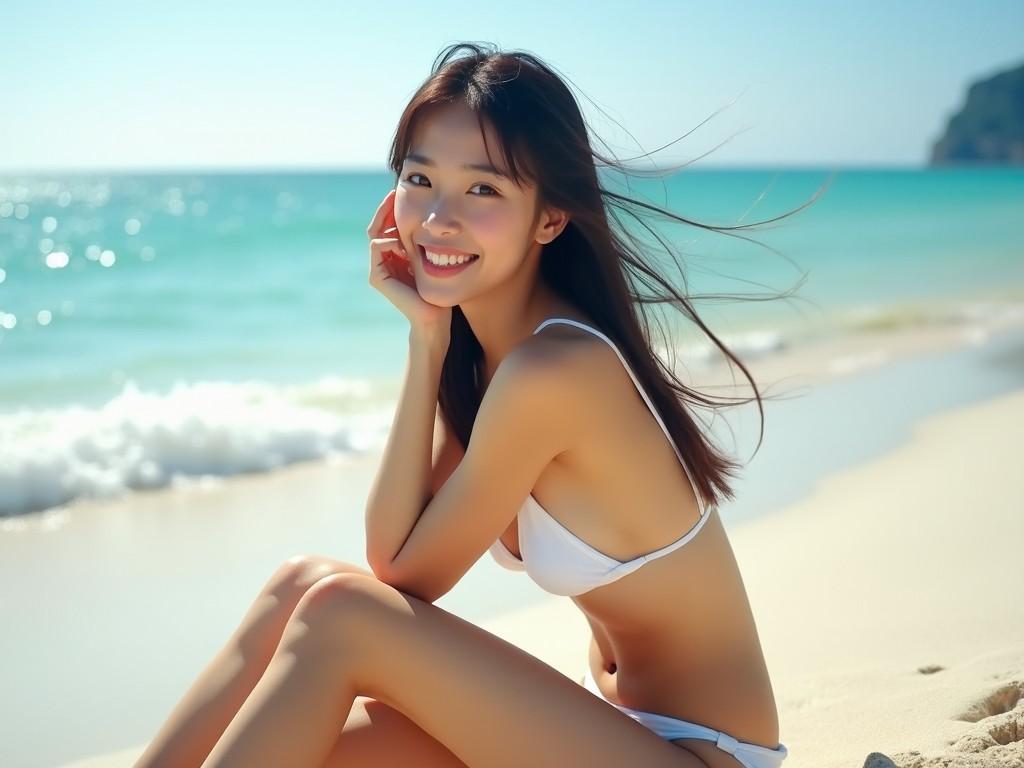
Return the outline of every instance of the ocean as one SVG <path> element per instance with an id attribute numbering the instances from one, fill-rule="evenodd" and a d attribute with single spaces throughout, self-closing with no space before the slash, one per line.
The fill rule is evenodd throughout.
<path id="1" fill-rule="evenodd" d="M 408 321 L 368 284 L 366 226 L 394 179 L 388 172 L 0 175 L 0 517 L 48 509 L 85 497 L 98 498 L 244 473 L 268 472 L 287 464 L 377 449 L 387 436 L 405 362 Z M 763 228 L 739 232 L 769 247 L 684 225 L 654 222 L 684 257 L 690 293 L 713 297 L 694 302 L 704 321 L 740 356 L 752 357 L 854 329 L 897 330 L 911 325 L 964 322 L 1014 310 L 1024 299 L 1024 170 L 995 169 L 687 170 L 665 179 L 629 179 L 630 192 L 699 222 L 728 227 L 776 217 L 803 204 L 828 180 L 830 184 L 810 207 Z M 680 334 L 680 350 L 688 366 L 711 361 L 712 347 L 671 310 Z M 714 295 L 744 294 L 755 299 L 792 288 L 803 278 L 795 300 L 726 301 Z M 678 276 L 664 255 L 653 254 L 679 288 Z"/>

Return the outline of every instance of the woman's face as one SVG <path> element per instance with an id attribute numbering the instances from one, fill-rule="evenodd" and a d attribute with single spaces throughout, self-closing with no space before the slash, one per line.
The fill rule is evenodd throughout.
<path id="1" fill-rule="evenodd" d="M 488 171 L 482 167 L 490 165 L 476 115 L 463 105 L 445 105 L 423 116 L 416 128 L 400 174 L 393 208 L 399 235 L 413 266 L 417 290 L 424 300 L 439 306 L 454 306 L 486 292 L 516 272 L 534 243 L 536 188 L 520 188 L 501 174 L 504 168 Z M 467 266 L 446 271 L 444 266 L 429 269 L 425 264 L 424 245 L 461 250 L 479 256 Z M 500 163 L 500 144 L 489 125 L 487 138 L 495 163 Z"/>

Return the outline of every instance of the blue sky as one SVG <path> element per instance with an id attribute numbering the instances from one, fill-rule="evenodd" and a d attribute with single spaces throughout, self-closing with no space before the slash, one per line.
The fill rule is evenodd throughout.
<path id="1" fill-rule="evenodd" d="M 0 173 L 25 170 L 279 168 L 384 168 L 386 152 L 402 108 L 444 45 L 463 40 L 486 41 L 535 53 L 571 78 L 592 128 L 623 158 L 654 149 L 676 139 L 731 102 L 732 106 L 657 158 L 666 163 L 694 158 L 729 140 L 696 166 L 919 166 L 972 81 L 1024 61 L 1024 4 L 1021 0 L 809 2 L 635 2 L 608 5 L 591 2 L 424 2 L 350 3 L 301 0 L 274 4 L 183 0 L 166 4 L 96 1 L 18 3 L 5 10 L 0 62 L 4 77 L 0 142 Z M 599 104 L 622 128 L 597 111 L 579 91 Z"/>

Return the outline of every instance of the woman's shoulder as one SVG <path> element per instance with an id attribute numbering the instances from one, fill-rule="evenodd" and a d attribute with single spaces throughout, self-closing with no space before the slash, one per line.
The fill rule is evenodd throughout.
<path id="1" fill-rule="evenodd" d="M 533 381 L 544 387 L 552 399 L 575 404 L 589 401 L 602 402 L 608 393 L 609 377 L 615 378 L 621 366 L 613 349 L 597 335 L 573 325 L 561 324 L 550 324 L 516 347 L 502 362 L 502 366 L 508 365 L 505 373 L 523 377 L 520 381 Z M 588 322 L 589 327 L 597 328 Z"/>
<path id="2" fill-rule="evenodd" d="M 559 343 L 534 338 L 525 340 L 508 352 L 499 364 L 484 393 L 474 425 L 474 434 L 500 435 L 503 442 L 521 440 L 521 450 L 533 455 L 556 456 L 577 445 L 590 417 L 592 397 L 584 354 L 571 344 Z"/>
<path id="3" fill-rule="evenodd" d="M 509 356 L 514 359 L 511 365 L 526 367 L 539 375 L 546 374 L 550 375 L 561 372 L 568 376 L 586 374 L 588 366 L 592 366 L 596 358 L 595 351 L 608 345 L 593 333 L 568 323 L 552 323 L 544 327 L 518 345 Z M 579 320 L 590 327 L 599 330 L 589 321 Z"/>
<path id="4" fill-rule="evenodd" d="M 579 369 L 579 373 L 585 376 L 613 373 L 622 365 L 616 348 L 607 335 L 595 322 L 583 316 L 567 316 L 563 319 L 573 320 L 586 326 L 586 329 L 571 323 L 553 323 L 546 326 L 533 336 L 526 345 L 535 351 L 537 356 L 549 359 L 553 365 L 563 364 L 567 367 Z"/>
<path id="5" fill-rule="evenodd" d="M 592 332 L 571 324 L 552 324 L 545 327 L 518 350 L 527 362 L 523 367 L 534 371 L 537 376 L 547 378 L 552 396 L 589 414 L 588 419 L 593 419 L 598 412 L 607 415 L 606 422 L 622 424 L 624 419 L 635 417 L 635 401 L 639 399 L 633 366 L 610 338 L 604 338 Z M 591 328 L 607 336 L 598 326 L 588 321 L 583 321 Z"/>

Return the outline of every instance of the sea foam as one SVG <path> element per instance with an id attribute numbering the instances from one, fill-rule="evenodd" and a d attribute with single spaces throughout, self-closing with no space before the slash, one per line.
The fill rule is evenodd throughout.
<path id="1" fill-rule="evenodd" d="M 131 490 L 152 489 L 244 473 L 265 472 L 299 461 L 358 454 L 383 445 L 393 414 L 393 405 L 373 401 L 367 384 L 328 377 L 309 385 L 284 387 L 260 382 L 214 382 L 178 383 L 167 393 L 143 392 L 130 380 L 118 395 L 97 409 L 74 406 L 0 414 L 0 516 L 46 509 L 82 498 L 113 498 Z"/>

